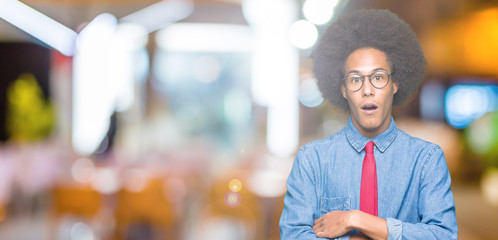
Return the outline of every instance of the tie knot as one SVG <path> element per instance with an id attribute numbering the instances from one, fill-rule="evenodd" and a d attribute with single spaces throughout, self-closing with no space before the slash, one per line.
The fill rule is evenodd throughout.
<path id="1" fill-rule="evenodd" d="M 373 141 L 371 141 L 367 143 L 365 147 L 366 154 L 373 154 L 373 146 L 375 145 Z"/>

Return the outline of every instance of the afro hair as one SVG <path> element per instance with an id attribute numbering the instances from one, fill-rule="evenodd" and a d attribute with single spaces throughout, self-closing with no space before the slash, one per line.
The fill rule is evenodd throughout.
<path id="1" fill-rule="evenodd" d="M 345 62 L 348 56 L 355 50 L 368 47 L 377 49 L 385 53 L 393 73 L 392 80 L 398 83 L 398 90 L 393 99 L 393 105 L 403 105 L 409 97 L 416 91 L 423 80 L 424 71 L 427 63 L 415 34 L 407 24 L 395 14 L 387 10 L 362 9 L 354 11 L 340 17 L 328 27 L 312 54 L 313 62 L 313 70 L 320 90 L 325 98 L 332 104 L 349 111 L 347 100 L 340 93 L 343 82 Z"/>

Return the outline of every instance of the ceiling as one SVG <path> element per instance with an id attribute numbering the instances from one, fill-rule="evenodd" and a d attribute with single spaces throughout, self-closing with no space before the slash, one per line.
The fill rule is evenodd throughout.
<path id="1" fill-rule="evenodd" d="M 489 65 L 486 71 L 474 66 L 483 66 L 482 62 L 487 62 L 490 60 L 475 61 L 470 64 L 465 64 L 461 61 L 454 60 L 468 57 L 465 52 L 476 52 L 472 44 L 464 43 L 462 39 L 473 42 L 473 35 L 480 33 L 475 31 L 468 31 L 465 19 L 471 19 L 472 15 L 486 9 L 498 7 L 498 1 L 494 0 L 406 0 L 402 1 L 396 0 L 340 0 L 348 2 L 344 11 L 362 8 L 386 8 L 397 14 L 409 24 L 420 38 L 422 46 L 432 50 L 427 56 L 430 66 L 440 68 L 444 66 L 449 67 L 443 72 L 449 72 L 461 70 L 465 73 L 477 72 L 498 76 L 497 67 Z M 158 2 L 160 0 L 23 0 L 23 2 L 68 27 L 78 32 L 83 25 L 102 13 L 111 13 L 119 19 L 132 13 Z M 192 22 L 199 22 L 247 24 L 242 14 L 241 3 L 248 0 L 193 0 L 195 4 L 192 15 L 181 21 Z M 31 36 L 8 23 L 0 18 L 0 42 L 37 41 Z M 489 42 L 494 41 L 498 42 L 498 37 L 485 42 L 488 48 L 478 50 L 482 52 L 489 51 L 489 46 L 498 52 L 498 45 Z M 447 52 L 446 57 L 441 57 L 440 46 L 453 46 L 457 51 Z M 436 40 L 440 41 L 440 45 L 432 44 L 436 41 L 433 36 L 443 36 Z M 461 52 L 459 45 L 465 45 L 468 49 Z M 448 31 L 446 26 L 450 26 L 459 31 Z M 492 60 L 498 53 L 488 54 Z M 302 3 L 306 0 L 287 0 Z M 480 41 L 487 41 L 484 35 Z M 472 57 L 478 60 L 482 55 Z M 482 31 L 488 30 L 482 27 Z M 467 35 L 464 39 L 461 35 Z M 489 26 L 496 26 L 494 23 Z"/>
<path id="2" fill-rule="evenodd" d="M 61 23 L 72 30 L 79 31 L 82 26 L 92 20 L 98 15 L 102 13 L 110 13 L 119 19 L 153 4 L 159 2 L 159 0 L 23 0 L 22 2 L 55 20 Z M 186 21 L 217 22 L 228 22 L 236 24 L 246 23 L 242 15 L 240 5 L 240 0 L 225 0 L 221 1 L 209 0 L 195 0 L 195 8 L 192 14 Z M 34 41 L 32 37 L 4 20 L 0 18 L 0 42 L 19 41 Z"/>
<path id="3" fill-rule="evenodd" d="M 99 14 L 106 12 L 110 13 L 119 18 L 144 8 L 159 1 L 157 0 L 22 0 L 22 2 L 28 5 L 72 29 L 77 31 L 80 26 L 85 23 L 90 21 Z M 456 16 L 472 8 L 471 5 L 483 5 L 490 4 L 491 0 L 480 0 L 476 1 L 466 0 L 407 0 L 403 1 L 389 0 L 354 0 L 350 1 L 346 0 L 349 9 L 362 8 L 387 8 L 398 14 L 410 24 L 416 31 L 430 25 L 435 21 Z M 241 14 L 240 5 L 243 0 L 194 0 L 195 4 L 195 11 L 191 18 L 192 21 L 223 22 L 230 22 L 239 23 L 244 22 L 243 18 Z M 1 19 L 0 20 L 0 41 L 20 41 L 32 38 L 25 33 Z M 305 0 L 288 0 L 303 3 Z"/>
<path id="4" fill-rule="evenodd" d="M 347 9 L 366 8 L 385 8 L 389 9 L 397 14 L 410 24 L 415 31 L 418 32 L 425 28 L 429 27 L 442 20 L 454 18 L 462 15 L 466 12 L 491 5 L 497 5 L 496 1 L 492 0 L 409 0 L 402 1 L 389 0 L 342 0 L 347 2 Z M 119 19 L 120 18 L 158 2 L 158 0 L 22 0 L 22 2 L 28 5 L 72 29 L 77 31 L 81 25 L 92 20 L 96 16 L 104 12 L 111 13 Z M 195 10 L 189 21 L 216 22 L 223 22 L 244 23 L 245 21 L 241 14 L 240 5 L 243 0 L 194 0 L 195 4 Z M 31 40 L 30 36 L 0 18 L 0 41 L 14 41 Z M 305 0 L 288 0 L 303 3 Z"/>

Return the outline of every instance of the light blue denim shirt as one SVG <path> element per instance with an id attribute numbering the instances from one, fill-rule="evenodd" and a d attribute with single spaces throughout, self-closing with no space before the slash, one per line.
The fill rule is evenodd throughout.
<path id="1" fill-rule="evenodd" d="M 364 148 L 368 141 L 375 141 L 374 154 L 376 161 L 378 185 L 378 216 L 387 219 L 388 239 L 457 239 L 457 228 L 454 199 L 450 187 L 451 181 L 443 151 L 435 144 L 410 136 L 396 127 L 393 118 L 388 129 L 372 139 L 362 136 L 354 126 L 350 118 L 346 127 L 325 139 L 313 141 L 300 148 L 287 181 L 287 192 L 284 199 L 284 208 L 280 221 L 281 240 L 297 240 L 318 239 L 312 229 L 314 220 L 328 212 L 338 210 L 344 211 L 359 209 L 362 164 L 365 153 Z M 336 239 L 349 239 L 349 234 Z"/>

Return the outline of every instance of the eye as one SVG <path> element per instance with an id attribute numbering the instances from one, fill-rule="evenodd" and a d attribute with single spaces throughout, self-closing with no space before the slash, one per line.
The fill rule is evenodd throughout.
<path id="1" fill-rule="evenodd" d="M 373 78 L 372 76 L 372 80 L 379 81 L 386 79 L 387 77 L 385 73 L 374 73 Z"/>
<path id="2" fill-rule="evenodd" d="M 349 81 L 349 82 L 354 83 L 362 82 L 361 81 L 361 77 L 357 75 L 353 75 L 348 77 Z"/>

